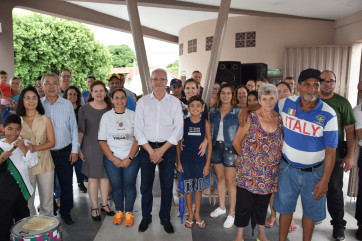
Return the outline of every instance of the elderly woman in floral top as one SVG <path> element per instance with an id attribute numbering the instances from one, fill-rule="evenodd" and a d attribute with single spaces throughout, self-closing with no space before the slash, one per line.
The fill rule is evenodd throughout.
<path id="1" fill-rule="evenodd" d="M 275 86 L 270 84 L 266 84 L 259 88 L 258 99 L 261 108 L 249 114 L 247 123 L 241 128 L 239 128 L 234 140 L 233 145 L 240 157 L 237 161 L 236 165 L 237 171 L 236 177 L 237 187 L 237 197 L 235 215 L 235 224 L 238 228 L 235 241 L 239 241 L 243 240 L 243 228 L 247 226 L 251 217 L 255 217 L 259 229 L 258 238 L 261 241 L 267 241 L 264 228 L 268 205 L 272 193 L 277 192 L 277 187 L 278 167 L 282 157 L 283 127 L 281 117 L 273 110 L 277 101 L 277 90 Z"/>

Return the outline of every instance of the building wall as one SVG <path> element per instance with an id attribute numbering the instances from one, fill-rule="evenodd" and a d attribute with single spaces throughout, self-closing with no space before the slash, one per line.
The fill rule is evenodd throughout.
<path id="1" fill-rule="evenodd" d="M 239 17 L 230 17 L 228 21 L 220 57 L 220 61 L 240 61 L 243 63 L 267 63 L 269 69 L 282 69 L 284 61 L 284 54 L 286 46 L 301 45 L 309 45 L 330 44 L 334 43 L 334 21 L 303 20 L 297 19 L 276 18 L 245 16 Z M 186 77 L 189 78 L 192 72 L 196 69 L 206 74 L 209 59 L 211 51 L 205 51 L 206 41 L 206 37 L 213 36 L 215 28 L 216 19 L 196 23 L 182 28 L 179 33 L 179 44 L 183 43 L 183 53 L 180 57 L 180 71 L 186 71 Z M 235 34 L 239 32 L 250 32 L 255 30 L 256 36 L 255 47 L 235 48 Z M 192 53 L 188 53 L 188 41 L 197 38 L 197 52 Z"/>
<path id="2" fill-rule="evenodd" d="M 337 44 L 350 44 L 356 42 L 361 42 L 362 44 L 362 11 L 360 11 L 356 13 L 348 16 L 344 18 L 336 20 L 335 27 L 335 31 L 334 36 L 336 45 Z"/>

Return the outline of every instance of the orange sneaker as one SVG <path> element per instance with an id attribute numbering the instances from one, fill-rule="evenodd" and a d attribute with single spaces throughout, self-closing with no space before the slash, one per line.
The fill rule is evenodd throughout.
<path id="1" fill-rule="evenodd" d="M 133 226 L 134 222 L 134 217 L 132 213 L 131 212 L 127 212 L 125 215 L 125 221 L 124 225 L 127 227 L 129 227 Z"/>
<path id="2" fill-rule="evenodd" d="M 122 222 L 123 215 L 122 211 L 117 211 L 115 215 L 114 216 L 113 223 L 116 224 L 121 224 Z"/>

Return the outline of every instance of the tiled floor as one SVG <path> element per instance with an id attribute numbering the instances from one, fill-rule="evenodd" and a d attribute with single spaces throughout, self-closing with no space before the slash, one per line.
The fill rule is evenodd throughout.
<path id="1" fill-rule="evenodd" d="M 75 240 L 80 241 L 120 241 L 136 240 L 159 241 L 173 240 L 178 241 L 208 241 L 212 240 L 223 241 L 232 241 L 236 232 L 236 228 L 224 229 L 222 225 L 226 217 L 222 216 L 216 219 L 209 218 L 209 214 L 214 208 L 209 205 L 207 196 L 203 198 L 203 203 L 201 209 L 201 216 L 204 218 L 207 225 L 203 230 L 199 229 L 195 226 L 191 229 L 187 229 L 180 223 L 180 219 L 177 215 L 178 205 L 174 204 L 171 211 L 172 220 L 171 221 L 175 228 L 175 233 L 170 235 L 165 232 L 159 222 L 158 214 L 160 199 L 159 182 L 156 174 L 154 189 L 153 222 L 145 233 L 138 233 L 138 225 L 141 219 L 140 194 L 138 193 L 135 205 L 135 226 L 127 228 L 112 223 L 113 218 L 102 214 L 102 221 L 97 223 L 92 220 L 90 216 L 90 203 L 87 194 L 80 193 L 75 182 L 74 185 L 74 208 L 72 211 L 72 215 L 75 221 L 75 225 L 63 225 L 63 237 L 64 241 L 71 241 Z M 345 219 L 347 220 L 346 241 L 355 240 L 354 233 L 357 228 L 355 218 L 354 220 L 355 201 L 345 195 Z M 313 239 L 318 241 L 331 240 L 332 228 L 329 222 L 330 218 L 327 213 L 327 218 L 321 224 L 317 225 L 314 234 Z M 295 233 L 289 234 L 288 238 L 292 241 L 297 241 L 302 240 L 302 230 L 301 226 L 302 210 L 299 202 L 294 217 L 298 228 Z M 276 223 L 272 229 L 266 229 L 268 239 L 272 241 L 278 240 L 278 224 Z M 251 229 L 249 226 L 245 231 L 245 241 L 257 240 L 251 236 Z M 346 192 L 348 181 L 348 175 L 345 175 L 344 180 L 345 181 L 344 194 Z M 139 192 L 140 175 L 137 182 Z M 175 199 L 177 203 L 177 196 L 174 192 Z M 258 231 L 255 231 L 255 237 Z"/>

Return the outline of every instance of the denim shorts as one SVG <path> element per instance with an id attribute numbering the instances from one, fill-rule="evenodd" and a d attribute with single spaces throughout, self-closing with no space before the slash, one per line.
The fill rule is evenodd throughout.
<path id="1" fill-rule="evenodd" d="M 303 212 L 303 215 L 314 221 L 323 221 L 326 217 L 326 194 L 318 201 L 314 200 L 315 194 L 311 194 L 314 188 L 315 184 L 319 182 L 323 174 L 324 164 L 316 168 L 313 168 L 312 172 L 305 172 L 292 167 L 284 161 L 281 161 L 279 168 L 278 181 L 278 190 L 275 195 L 274 206 L 273 206 L 276 211 L 282 214 L 291 214 L 295 212 L 297 202 L 300 192 Z"/>
<path id="2" fill-rule="evenodd" d="M 226 167 L 235 167 L 236 160 L 238 155 L 233 147 L 226 147 L 223 141 L 216 141 L 216 143 L 212 148 L 211 164 L 222 164 Z"/>

